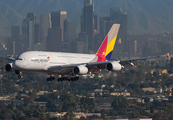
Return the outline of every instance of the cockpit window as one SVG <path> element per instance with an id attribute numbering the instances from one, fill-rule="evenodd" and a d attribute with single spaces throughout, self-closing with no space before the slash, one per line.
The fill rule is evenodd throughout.
<path id="1" fill-rule="evenodd" d="M 16 58 L 16 60 L 23 60 L 20 58 Z"/>

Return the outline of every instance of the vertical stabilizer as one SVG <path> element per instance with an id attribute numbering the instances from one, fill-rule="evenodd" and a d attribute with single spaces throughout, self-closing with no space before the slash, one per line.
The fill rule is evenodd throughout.
<path id="1" fill-rule="evenodd" d="M 99 62 L 103 61 L 108 60 L 111 58 L 112 52 L 113 51 L 116 40 L 118 33 L 120 25 L 121 24 L 113 24 L 111 28 L 105 38 L 97 52 L 96 55 L 97 59 L 96 57 L 93 62 Z"/>

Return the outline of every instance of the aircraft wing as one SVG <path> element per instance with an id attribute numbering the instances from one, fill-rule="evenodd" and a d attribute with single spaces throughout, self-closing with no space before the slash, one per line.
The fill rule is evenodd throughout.
<path id="1" fill-rule="evenodd" d="M 123 66 L 127 64 L 133 65 L 133 63 L 131 63 L 131 62 L 139 60 L 143 60 L 157 58 L 167 57 L 165 58 L 169 59 L 169 53 L 168 53 L 164 55 L 153 56 L 149 57 L 145 57 L 132 59 L 119 60 L 115 62 L 117 62 Z M 116 60 L 110 60 L 110 61 L 96 62 L 94 62 L 86 64 L 86 68 L 87 67 L 92 70 L 96 70 L 105 69 L 107 64 L 111 62 L 114 62 Z"/>
<path id="2" fill-rule="evenodd" d="M 55 66 L 49 67 L 48 70 L 50 72 L 56 73 L 64 75 L 69 75 L 73 74 L 73 68 L 79 66 L 83 66 L 87 67 L 90 72 L 95 72 L 101 69 L 105 69 L 107 64 L 108 63 L 111 61 L 105 61 L 103 62 L 96 62 L 88 63 L 74 64 L 67 65 Z"/>
<path id="3" fill-rule="evenodd" d="M 54 66 L 50 67 L 47 69 L 49 73 L 50 72 L 56 74 L 66 75 L 70 74 L 68 75 L 72 74 L 72 70 L 74 66 L 70 65 L 66 66 L 67 65 L 63 65 L 59 66 Z"/>
<path id="4" fill-rule="evenodd" d="M 63 75 L 72 75 L 73 73 L 73 68 L 79 66 L 84 66 L 88 68 L 89 72 L 95 72 L 102 69 L 106 69 L 108 63 L 113 62 L 116 60 L 111 60 L 111 61 L 95 62 L 88 63 L 74 64 L 66 65 L 56 66 L 52 66 L 48 68 L 48 71 L 53 73 L 57 73 Z M 156 58 L 167 57 L 168 59 L 169 55 L 170 54 L 165 54 L 167 55 L 162 55 L 149 57 L 137 58 L 133 59 L 129 59 L 116 61 L 118 63 L 122 65 L 123 66 L 127 64 L 133 65 L 132 61 L 143 60 Z"/>
<path id="5" fill-rule="evenodd" d="M 165 58 L 169 59 L 169 53 L 166 53 L 168 54 L 155 56 L 147 57 L 138 58 L 130 59 L 120 60 L 119 62 L 121 65 L 130 64 L 132 65 L 131 62 L 141 60 L 151 59 L 156 58 L 167 57 Z"/>

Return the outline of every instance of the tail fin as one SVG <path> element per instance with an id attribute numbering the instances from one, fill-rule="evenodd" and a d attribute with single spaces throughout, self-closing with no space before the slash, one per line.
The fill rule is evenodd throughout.
<path id="1" fill-rule="evenodd" d="M 116 40 L 118 33 L 120 25 L 121 24 L 113 24 L 111 28 L 105 38 L 97 52 L 96 55 L 98 58 L 97 57 L 97 62 L 106 61 L 104 60 L 109 60 L 111 58 L 112 52 L 113 51 Z"/>
<path id="2" fill-rule="evenodd" d="M 169 61 L 170 57 L 170 56 L 168 52 L 165 56 Z"/>
<path id="3" fill-rule="evenodd" d="M 10 58 L 13 58 L 13 55 L 11 55 Z"/>

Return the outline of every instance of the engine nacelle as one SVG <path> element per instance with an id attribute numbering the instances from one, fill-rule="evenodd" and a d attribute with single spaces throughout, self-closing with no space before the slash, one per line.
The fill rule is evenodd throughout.
<path id="1" fill-rule="evenodd" d="M 121 70 L 122 67 L 121 64 L 117 63 L 119 62 L 113 61 L 115 62 L 111 62 L 107 64 L 107 70 L 112 71 L 117 71 Z"/>
<path id="2" fill-rule="evenodd" d="M 5 67 L 5 70 L 9 72 L 14 72 L 15 70 L 14 71 L 12 63 L 8 63 Z"/>
<path id="3" fill-rule="evenodd" d="M 83 75 L 88 73 L 88 68 L 84 66 L 77 66 L 73 68 L 73 72 L 74 74 Z"/>

